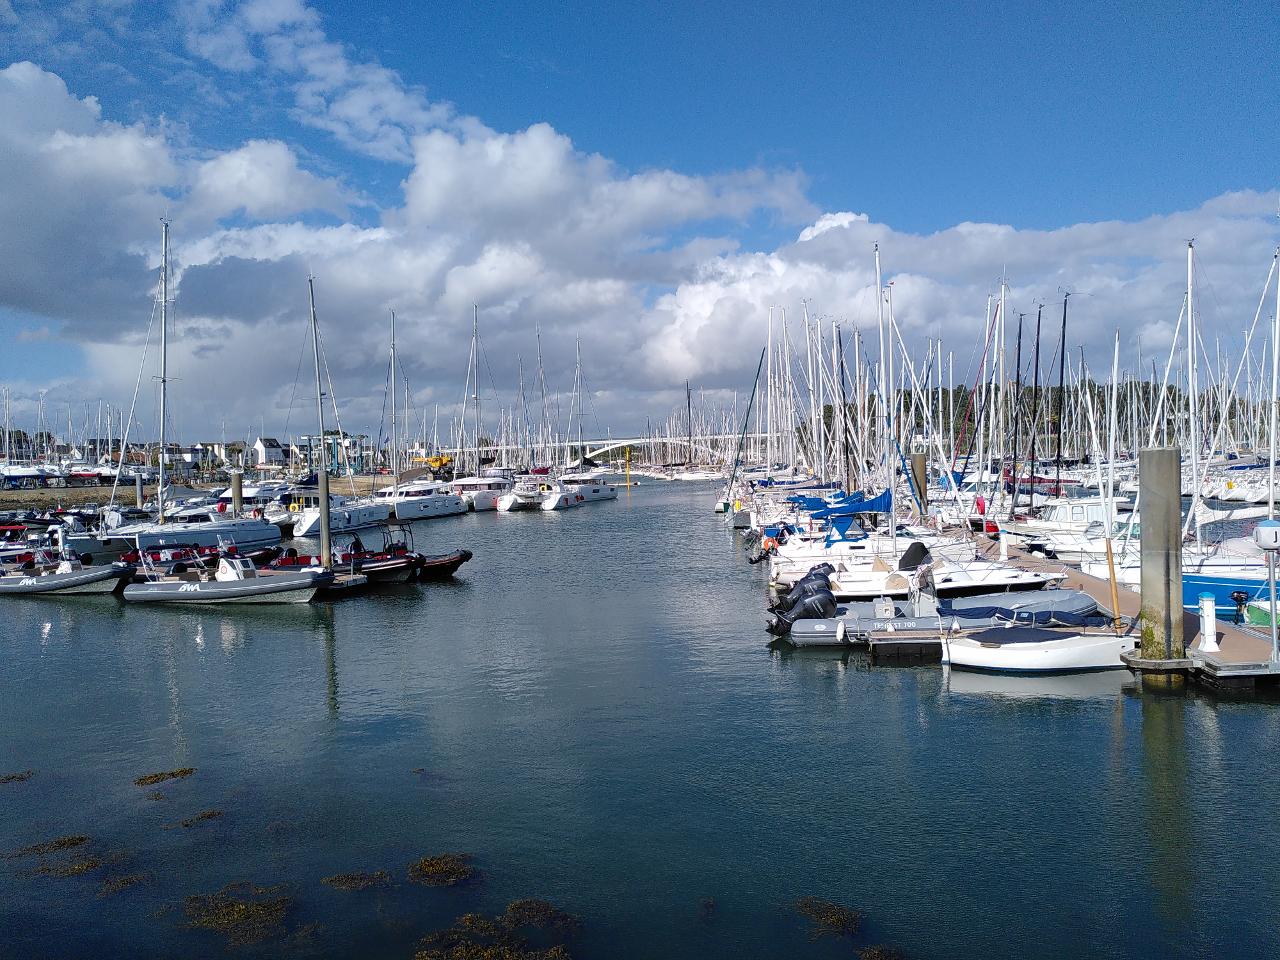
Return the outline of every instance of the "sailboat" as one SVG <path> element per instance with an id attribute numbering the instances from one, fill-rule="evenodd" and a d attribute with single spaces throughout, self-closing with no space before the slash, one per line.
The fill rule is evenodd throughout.
<path id="1" fill-rule="evenodd" d="M 169 222 L 162 220 L 162 250 L 160 280 L 161 319 L 160 330 L 160 395 L 159 412 L 160 424 L 159 469 L 157 492 L 157 513 L 155 521 L 124 525 L 102 532 L 73 532 L 64 537 L 63 546 L 80 554 L 89 553 L 104 557 L 115 557 L 127 551 L 174 544 L 215 546 L 224 541 L 231 542 L 245 550 L 277 544 L 280 540 L 279 527 L 258 516 L 236 516 L 231 511 L 200 513 L 170 523 L 165 516 L 167 441 L 168 327 L 169 321 Z"/>
<path id="2" fill-rule="evenodd" d="M 447 489 L 444 483 L 427 478 L 415 480 L 401 486 L 400 482 L 398 421 L 396 404 L 397 392 L 397 363 L 395 329 L 395 312 L 391 311 L 390 406 L 391 434 L 390 466 L 392 474 L 392 485 L 390 489 L 381 491 L 371 499 L 374 506 L 384 505 L 399 523 L 436 517 L 461 514 L 467 511 L 467 506 L 461 497 Z"/>
<path id="3" fill-rule="evenodd" d="M 475 410 L 474 432 L 476 473 L 456 478 L 445 488 L 462 501 L 463 509 L 477 512 L 499 509 L 499 501 L 514 488 L 514 481 L 501 469 L 484 470 L 480 446 L 481 416 L 480 398 L 478 384 L 478 362 L 480 351 L 478 332 L 478 305 L 473 304 L 473 333 L 466 382 L 466 395 L 474 402 Z M 465 423 L 465 403 L 460 426 Z"/>
<path id="4" fill-rule="evenodd" d="M 576 408 L 577 435 L 579 458 L 577 471 L 562 473 L 559 479 L 567 494 L 578 503 L 617 499 L 617 487 L 604 481 L 601 476 L 588 466 L 592 462 L 587 459 L 583 431 L 581 356 L 580 339 L 575 345 L 576 356 L 575 369 L 574 400 Z"/>

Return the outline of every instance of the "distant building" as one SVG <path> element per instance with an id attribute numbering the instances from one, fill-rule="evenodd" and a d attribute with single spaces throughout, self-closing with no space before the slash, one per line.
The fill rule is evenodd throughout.
<path id="1" fill-rule="evenodd" d="M 259 468 L 282 468 L 285 463 L 285 453 L 278 439 L 267 437 L 258 437 L 252 448 L 255 454 L 255 465 Z"/>

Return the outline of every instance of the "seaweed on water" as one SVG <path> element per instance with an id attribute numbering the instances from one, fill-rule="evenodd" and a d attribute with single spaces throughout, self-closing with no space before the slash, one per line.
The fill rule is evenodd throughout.
<path id="1" fill-rule="evenodd" d="M 408 868 L 408 877 L 413 882 L 430 886 L 453 886 L 474 880 L 478 875 L 477 869 L 470 865 L 471 854 L 446 853 L 435 856 L 424 857 L 410 864 Z"/>
<path id="2" fill-rule="evenodd" d="M 862 949 L 858 951 L 859 960 L 905 960 L 905 956 L 901 950 L 895 947 L 886 945 L 873 945 Z"/>
<path id="3" fill-rule="evenodd" d="M 536 898 L 525 898 L 509 903 L 501 920 L 510 928 L 526 927 L 570 933 L 581 928 L 582 922 L 579 918 L 559 909 L 548 901 Z"/>
<path id="4" fill-rule="evenodd" d="M 322 883 L 343 891 L 358 891 L 377 886 L 385 886 L 389 884 L 389 876 L 386 871 L 379 870 L 375 872 L 358 871 L 334 875 L 322 879 Z"/>
<path id="5" fill-rule="evenodd" d="M 0 784 L 19 783 L 25 782 L 31 779 L 34 775 L 36 771 L 28 769 L 17 773 L 0 775 Z"/>
<path id="6" fill-rule="evenodd" d="M 133 781 L 136 786 L 152 786 L 172 780 L 185 779 L 196 772 L 196 768 L 189 767 L 155 773 L 139 777 Z"/>
<path id="7" fill-rule="evenodd" d="M 806 896 L 798 899 L 795 904 L 796 910 L 813 923 L 813 937 L 825 935 L 851 936 L 857 933 L 860 927 L 863 915 L 861 911 L 845 907 L 816 897 Z"/>
<path id="8" fill-rule="evenodd" d="M 700 918 L 705 922 L 710 921 L 714 915 L 717 909 L 717 903 L 714 897 L 707 896 L 701 899 L 700 904 Z"/>
<path id="9" fill-rule="evenodd" d="M 167 799 L 166 795 L 161 791 L 158 790 L 149 792 L 145 796 L 146 799 L 154 801 L 162 801 Z"/>
<path id="10" fill-rule="evenodd" d="M 215 893 L 190 896 L 185 899 L 184 908 L 188 918 L 187 927 L 195 929 L 205 929 L 222 934 L 231 945 L 249 945 L 280 935 L 284 932 L 283 921 L 292 903 L 291 897 L 279 896 L 282 887 L 262 887 L 246 882 L 230 884 Z"/>
<path id="11" fill-rule="evenodd" d="M 9 853 L 7 857 L 12 859 L 30 856 L 42 856 L 48 854 L 76 848 L 84 845 L 90 842 L 90 837 L 83 835 L 69 835 L 31 845 Z"/>
<path id="12" fill-rule="evenodd" d="M 115 895 L 138 885 L 150 882 L 152 875 L 145 873 L 132 873 L 108 878 L 103 881 L 97 894 L 98 898 L 105 898 Z"/>
<path id="13" fill-rule="evenodd" d="M 511 902 L 503 914 L 493 917 L 473 913 L 460 916 L 452 927 L 431 933 L 421 941 L 414 960 L 568 960 L 570 953 L 563 941 L 535 946 L 519 934 L 521 930 L 538 931 L 546 941 L 548 933 L 559 934 L 554 939 L 562 941 L 580 929 L 581 921 L 544 900 L 528 898 Z"/>
<path id="14" fill-rule="evenodd" d="M 64 863 L 50 864 L 43 864 L 32 872 L 41 875 L 58 878 L 67 878 L 82 875 L 101 868 L 106 864 L 101 858 L 94 856 L 90 856 Z"/>
<path id="15" fill-rule="evenodd" d="M 213 809 L 200 812 L 192 817 L 183 820 L 178 824 L 167 827 L 179 826 L 183 828 L 190 828 L 209 821 L 219 819 L 225 814 L 220 810 Z"/>

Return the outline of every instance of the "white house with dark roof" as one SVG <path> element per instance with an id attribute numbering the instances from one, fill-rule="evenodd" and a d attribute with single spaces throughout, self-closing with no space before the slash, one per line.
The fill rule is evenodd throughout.
<path id="1" fill-rule="evenodd" d="M 259 468 L 276 468 L 283 467 L 285 463 L 285 452 L 278 439 L 267 437 L 259 437 L 253 445 L 255 456 L 255 465 Z"/>

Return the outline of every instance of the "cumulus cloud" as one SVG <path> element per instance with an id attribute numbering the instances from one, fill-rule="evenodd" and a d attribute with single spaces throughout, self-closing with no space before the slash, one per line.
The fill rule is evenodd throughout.
<path id="1" fill-rule="evenodd" d="M 326 211 L 338 216 L 346 214 L 355 199 L 335 180 L 316 176 L 300 168 L 295 153 L 280 140 L 252 140 L 237 149 L 221 153 L 196 167 L 186 206 L 188 216 L 217 219 L 240 212 L 257 220 L 283 218 L 307 211 Z"/>
<path id="2" fill-rule="evenodd" d="M 227 420 L 235 436 L 260 422 L 276 433 L 298 432 L 306 387 L 293 384 L 305 342 L 308 273 L 314 273 L 326 350 L 347 427 L 376 430 L 381 413 L 388 311 L 398 311 L 401 355 L 416 411 L 447 417 L 461 399 L 473 304 L 480 307 L 484 392 L 510 404 L 521 357 L 528 390 L 535 379 L 536 330 L 551 391 L 568 389 L 579 336 L 602 426 L 631 431 L 674 399 L 687 378 L 721 399 L 748 388 L 772 306 L 785 307 L 793 334 L 802 308 L 852 329 L 875 330 L 874 247 L 879 242 L 898 320 L 912 350 L 943 337 L 961 375 L 985 322 L 987 298 L 1006 277 L 1013 311 L 1034 315 L 1037 304 L 1073 291 L 1070 344 L 1108 343 L 1118 327 L 1128 351 L 1166 346 L 1181 302 L 1186 238 L 1197 237 L 1205 330 L 1228 337 L 1250 320 L 1275 241 L 1276 193 L 1234 193 L 1160 217 L 1029 230 L 1006 224 L 962 223 L 931 233 L 902 232 L 867 212 L 819 211 L 807 197 L 802 172 L 751 168 L 698 177 L 667 169 L 628 171 L 544 123 L 497 133 L 327 37 L 317 12 L 295 0 L 198 0 L 181 5 L 185 49 L 218 75 L 286 93 L 292 119 L 329 133 L 340 149 L 402 165 L 402 194 L 371 208 L 356 186 L 308 168 L 315 158 L 292 147 L 284 118 L 273 116 L 272 138 L 197 149 L 158 120 L 121 124 L 54 73 L 25 62 L 0 70 L 0 217 L 9 227 L 0 238 L 0 308 L 24 313 L 23 330 L 47 329 L 83 348 L 82 396 L 128 397 L 151 309 L 161 215 L 173 220 L 177 301 L 171 349 L 179 432 L 205 433 Z M 742 246 L 741 225 L 761 216 L 791 227 L 793 239 L 760 250 Z"/>
<path id="3" fill-rule="evenodd" d="M 285 80 L 294 95 L 293 117 L 301 123 L 329 132 L 343 145 L 382 160 L 408 162 L 411 158 L 410 140 L 412 133 L 448 124 L 470 129 L 480 128 L 475 120 L 457 117 L 451 104 L 431 101 L 422 88 L 404 82 L 399 75 L 378 64 L 351 59 L 344 46 L 327 38 L 318 13 L 298 0 L 249 0 L 233 4 L 220 0 L 188 0 L 180 5 L 187 50 L 222 69 L 242 73 L 260 69 Z"/>

